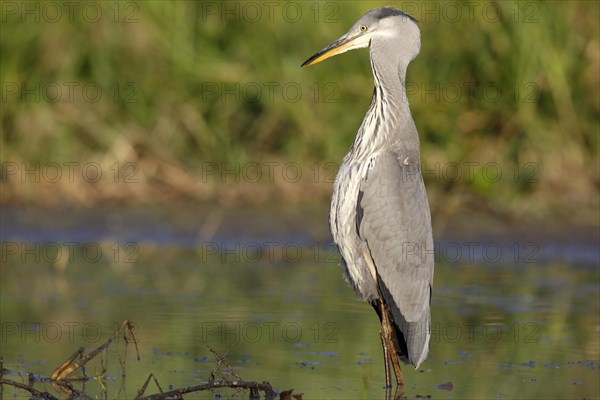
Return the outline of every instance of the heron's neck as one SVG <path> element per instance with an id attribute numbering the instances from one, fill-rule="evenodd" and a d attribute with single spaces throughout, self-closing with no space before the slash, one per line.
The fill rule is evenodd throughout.
<path id="1" fill-rule="evenodd" d="M 364 160 L 384 150 L 397 151 L 401 157 L 419 157 L 419 138 L 411 115 L 405 88 L 405 79 L 408 60 L 390 60 L 383 57 L 375 57 L 371 54 L 371 65 L 374 77 L 374 91 L 371 104 L 353 143 L 351 151 L 356 158 Z M 374 58 L 383 61 L 373 62 Z"/>

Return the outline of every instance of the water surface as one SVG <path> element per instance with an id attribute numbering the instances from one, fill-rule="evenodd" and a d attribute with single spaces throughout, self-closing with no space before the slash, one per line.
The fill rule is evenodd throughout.
<path id="1" fill-rule="evenodd" d="M 2 210 L 1 325 L 0 351 L 11 380 L 28 381 L 12 373 L 48 375 L 81 345 L 90 350 L 100 345 L 125 318 L 134 322 L 142 361 L 136 361 L 134 348 L 119 341 L 103 356 L 108 368 L 105 382 L 87 382 L 85 392 L 92 396 L 127 399 L 134 397 L 149 373 L 154 373 L 164 389 L 205 383 L 216 364 L 209 347 L 226 354 L 229 363 L 245 380 L 268 381 L 278 390 L 293 389 L 308 399 L 383 398 L 383 371 L 378 319 L 368 304 L 358 302 L 340 275 L 339 256 L 329 242 L 326 211 L 276 208 L 233 210 L 215 208 L 139 209 L 121 208 L 82 210 L 33 210 L 7 207 Z M 558 236 L 537 234 L 531 229 L 494 231 L 477 227 L 437 235 L 430 358 L 417 370 L 404 366 L 407 398 L 599 398 L 600 307 L 598 239 L 593 230 L 577 230 Z M 27 393 L 4 386 L 6 398 L 28 398 Z M 102 373 L 100 359 L 88 363 L 88 376 Z M 57 394 L 48 383 L 37 383 L 35 388 Z M 126 378 L 122 379 L 120 360 L 126 360 Z M 206 393 L 189 398 L 213 398 L 216 393 Z"/>

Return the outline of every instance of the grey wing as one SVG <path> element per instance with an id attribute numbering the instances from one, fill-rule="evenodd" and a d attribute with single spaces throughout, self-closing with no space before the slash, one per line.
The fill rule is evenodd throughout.
<path id="1" fill-rule="evenodd" d="M 376 158 L 366 177 L 361 183 L 357 213 L 357 228 L 360 237 L 364 242 L 377 271 L 380 286 L 395 323 L 402 333 L 399 337 L 400 348 L 409 362 L 417 366 L 426 358 L 428 350 L 430 315 L 430 303 L 434 263 L 430 212 L 424 185 L 417 160 L 413 163 L 403 162 L 394 153 L 385 153 Z"/>

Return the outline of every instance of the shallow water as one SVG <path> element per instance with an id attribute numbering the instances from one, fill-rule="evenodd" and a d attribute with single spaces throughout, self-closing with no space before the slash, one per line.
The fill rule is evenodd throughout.
<path id="1" fill-rule="evenodd" d="M 149 373 L 154 373 L 164 390 L 205 383 L 216 364 L 209 347 L 225 354 L 230 365 L 244 380 L 269 381 L 277 390 L 293 389 L 308 399 L 383 398 L 383 370 L 378 321 L 369 305 L 357 301 L 341 276 L 338 254 L 329 243 L 326 211 L 269 208 L 233 211 L 218 208 L 51 210 L 34 210 L 6 207 L 2 210 L 1 325 L 0 349 L 8 379 L 28 382 L 14 372 L 39 374 L 46 377 L 81 345 L 88 351 L 100 345 L 125 318 L 134 322 L 142 361 L 136 361 L 134 348 L 118 340 L 105 356 L 108 380 L 87 382 L 85 392 L 93 397 L 126 399 L 134 397 Z M 429 359 L 417 370 L 404 366 L 407 398 L 600 398 L 600 305 L 598 240 L 596 230 L 577 230 L 559 237 L 538 235 L 530 230 L 497 232 L 485 229 L 446 233 L 437 236 L 432 333 Z M 2 394 L 8 398 L 28 398 L 27 393 L 5 386 Z M 99 375 L 102 369 L 99 359 L 88 363 L 87 375 Z M 48 383 L 37 383 L 35 387 L 58 395 Z M 122 379 L 119 359 L 126 359 L 126 378 Z M 207 392 L 189 398 L 213 398 L 219 394 Z M 147 394 L 158 390 L 150 384 Z"/>

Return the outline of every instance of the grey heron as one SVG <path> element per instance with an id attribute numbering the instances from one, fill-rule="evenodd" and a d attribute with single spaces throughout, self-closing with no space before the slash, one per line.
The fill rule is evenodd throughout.
<path id="1" fill-rule="evenodd" d="M 391 387 L 390 364 L 399 386 L 404 382 L 399 360 L 417 367 L 427 358 L 430 338 L 430 306 L 434 269 L 433 244 L 430 211 L 420 167 L 420 143 L 418 133 L 409 108 L 405 86 L 407 67 L 420 51 L 420 31 L 414 18 L 394 8 L 384 7 L 371 10 L 359 19 L 347 33 L 308 59 L 302 66 L 313 65 L 335 55 L 354 49 L 370 47 L 370 58 L 374 81 L 374 90 L 371 103 L 348 153 L 344 158 L 335 180 L 329 218 L 331 232 L 342 256 L 346 279 L 361 299 L 372 304 L 382 323 L 380 333 L 384 356 L 386 387 Z"/>

